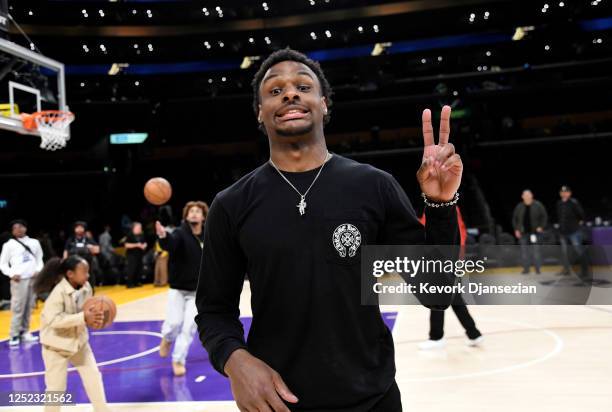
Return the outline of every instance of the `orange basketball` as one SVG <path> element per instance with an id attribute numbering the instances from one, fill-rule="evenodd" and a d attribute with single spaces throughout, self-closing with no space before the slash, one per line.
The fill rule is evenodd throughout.
<path id="1" fill-rule="evenodd" d="M 106 296 L 95 296 L 87 299 L 84 303 L 83 307 L 83 311 L 89 310 L 92 306 L 98 310 L 102 310 L 104 315 L 104 319 L 103 323 L 101 327 L 96 327 L 88 324 L 89 327 L 96 329 L 102 329 L 110 326 L 113 322 L 116 316 L 117 309 L 115 303 L 111 299 Z"/>
<path id="2" fill-rule="evenodd" d="M 171 198 L 172 192 L 172 188 L 169 182 L 165 179 L 161 177 L 155 177 L 148 180 L 144 187 L 144 195 L 148 202 L 155 205 L 162 205 L 166 203 Z"/>

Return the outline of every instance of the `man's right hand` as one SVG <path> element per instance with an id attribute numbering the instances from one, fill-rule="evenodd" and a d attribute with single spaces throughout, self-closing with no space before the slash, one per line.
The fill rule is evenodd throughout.
<path id="1" fill-rule="evenodd" d="M 283 402 L 280 398 L 291 403 L 299 402 L 297 398 L 288 388 L 278 373 L 262 361 L 243 349 L 238 349 L 231 354 L 226 363 L 224 370 L 230 379 L 232 392 L 240 412 L 258 411 L 263 412 L 291 412 Z"/>
<path id="2" fill-rule="evenodd" d="M 165 238 L 166 236 L 166 231 L 165 229 L 159 221 L 156 221 L 155 225 L 156 233 L 159 238 Z"/>
<path id="3" fill-rule="evenodd" d="M 21 276 L 19 275 L 13 275 L 11 278 L 11 280 L 17 283 L 20 282 L 21 278 Z"/>
<path id="4" fill-rule="evenodd" d="M 522 238 L 521 237 L 521 232 L 519 230 L 515 230 L 515 237 L 518 239 Z"/>

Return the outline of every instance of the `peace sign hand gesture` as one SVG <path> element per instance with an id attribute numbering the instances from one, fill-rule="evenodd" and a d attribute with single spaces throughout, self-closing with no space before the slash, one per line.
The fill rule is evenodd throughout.
<path id="1" fill-rule="evenodd" d="M 439 143 L 435 145 L 432 121 L 432 115 L 429 109 L 424 110 L 422 117 L 424 145 L 424 152 L 421 166 L 417 172 L 417 178 L 421 189 L 428 199 L 434 202 L 447 202 L 452 200 L 460 185 L 463 169 L 463 165 L 460 156 L 455 153 L 454 145 L 449 143 L 451 106 L 443 106 L 441 114 L 439 137 Z"/>

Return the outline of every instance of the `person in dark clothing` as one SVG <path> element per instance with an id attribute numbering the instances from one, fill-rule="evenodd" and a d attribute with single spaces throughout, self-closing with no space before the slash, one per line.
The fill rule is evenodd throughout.
<path id="1" fill-rule="evenodd" d="M 373 167 L 327 152 L 323 126 L 329 118 L 331 89 L 318 63 L 289 48 L 271 54 L 262 64 L 253 81 L 255 111 L 262 130 L 268 135 L 271 159 L 218 194 L 212 204 L 205 228 L 203 264 L 196 297 L 200 338 L 215 369 L 230 378 L 234 398 L 240 410 L 365 412 L 370 411 L 398 412 L 402 410 L 400 392 L 396 383 L 392 334 L 382 320 L 379 306 L 361 305 L 361 246 L 372 244 L 457 244 L 456 204 L 463 166 L 449 141 L 451 107 L 442 108 L 439 144 L 435 144 L 430 110 L 423 111 L 424 157 L 417 176 L 426 204 L 427 226 L 421 225 L 408 198 L 398 182 L 389 174 Z M 253 316 L 247 343 L 239 316 L 239 303 L 245 272 L 250 280 Z"/>
<path id="2" fill-rule="evenodd" d="M 126 237 L 125 243 L 127 263 L 126 267 L 127 281 L 126 287 L 129 288 L 140 286 L 142 274 L 142 263 L 144 252 L 147 247 L 144 236 L 141 222 L 133 222 L 132 225 L 131 230 Z"/>
<path id="3" fill-rule="evenodd" d="M 457 294 L 451 307 L 465 331 L 468 338 L 467 343 L 468 346 L 479 346 L 484 339 L 481 333 L 477 328 L 474 320 L 470 314 L 468 308 L 460 294 Z M 445 311 L 432 310 L 430 313 L 430 323 L 429 340 L 422 342 L 418 345 L 420 349 L 425 350 L 442 348 L 446 346 L 446 342 L 443 338 L 444 334 L 444 323 Z"/>
<path id="4" fill-rule="evenodd" d="M 585 213 L 579 201 L 572 196 L 572 192 L 569 186 L 562 186 L 559 193 L 561 198 L 557 203 L 557 215 L 559 227 L 559 234 L 562 252 L 563 271 L 559 274 L 567 276 L 571 274 L 571 265 L 575 262 L 579 262 L 581 266 L 581 276 L 583 279 L 589 276 L 588 262 L 583 245 L 583 239 L 582 224 L 585 218 Z"/>
<path id="5" fill-rule="evenodd" d="M 64 247 L 63 258 L 64 259 L 71 255 L 78 255 L 86 259 L 91 268 L 93 264 L 93 257 L 100 253 L 100 248 L 95 240 L 86 236 L 87 223 L 83 221 L 78 221 L 73 224 L 74 235 L 67 239 Z M 94 274 L 96 272 L 90 272 L 89 282 L 93 289 L 97 283 Z"/>
<path id="6" fill-rule="evenodd" d="M 37 238 L 40 242 L 44 257 L 45 262 L 53 257 L 57 256 L 52 243 L 51 237 L 47 231 L 42 231 Z"/>
<path id="7" fill-rule="evenodd" d="M 522 202 L 518 203 L 514 210 L 512 222 L 515 235 L 521 246 L 521 257 L 523 264 L 523 274 L 529 274 L 531 262 L 535 268 L 536 274 L 541 274 L 541 255 L 539 245 L 543 231 L 547 224 L 548 216 L 546 209 L 542 203 L 534 199 L 533 193 L 528 189 L 523 191 L 522 196 Z"/>
<path id="8" fill-rule="evenodd" d="M 156 230 L 160 247 L 169 253 L 168 271 L 170 288 L 168 294 L 167 315 L 162 327 L 162 341 L 160 345 L 160 357 L 168 356 L 172 343 L 175 342 L 172 354 L 172 364 L 174 376 L 183 376 L 186 372 L 186 359 L 188 351 L 196 331 L 196 325 L 194 320 L 196 313 L 195 297 L 204 243 L 203 226 L 209 210 L 208 205 L 201 201 L 191 201 L 186 204 L 183 210 L 183 221 L 182 225 L 169 234 L 159 221 L 156 222 Z"/>
<path id="9" fill-rule="evenodd" d="M 452 309 L 465 331 L 468 338 L 467 345 L 473 347 L 481 345 L 484 340 L 482 334 L 477 328 L 475 322 L 468 309 L 461 295 L 456 295 L 451 306 Z M 435 310 L 430 310 L 430 322 L 429 339 L 418 344 L 419 349 L 423 350 L 440 349 L 446 347 L 446 341 L 443 339 L 444 335 L 444 329 L 445 311 Z M 466 244 L 467 236 L 467 229 L 462 216 L 459 206 L 456 207 L 458 225 L 460 237 L 460 244 L 463 251 Z M 424 226 L 426 222 L 425 214 L 419 220 Z"/>
<path id="10" fill-rule="evenodd" d="M 73 227 L 74 235 L 67 239 L 64 249 L 63 258 L 65 259 L 70 255 L 78 255 L 86 259 L 90 263 L 92 257 L 100 252 L 100 248 L 93 238 L 86 236 L 87 223 L 83 221 L 76 221 Z"/>

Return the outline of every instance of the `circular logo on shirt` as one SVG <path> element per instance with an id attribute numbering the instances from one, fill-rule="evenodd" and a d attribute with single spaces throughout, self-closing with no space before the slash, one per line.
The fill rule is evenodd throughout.
<path id="1" fill-rule="evenodd" d="M 361 243 L 361 234 L 357 228 L 354 225 L 347 223 L 340 225 L 334 230 L 332 240 L 335 248 L 341 257 L 346 257 L 348 252 L 348 257 L 354 257 Z"/>

